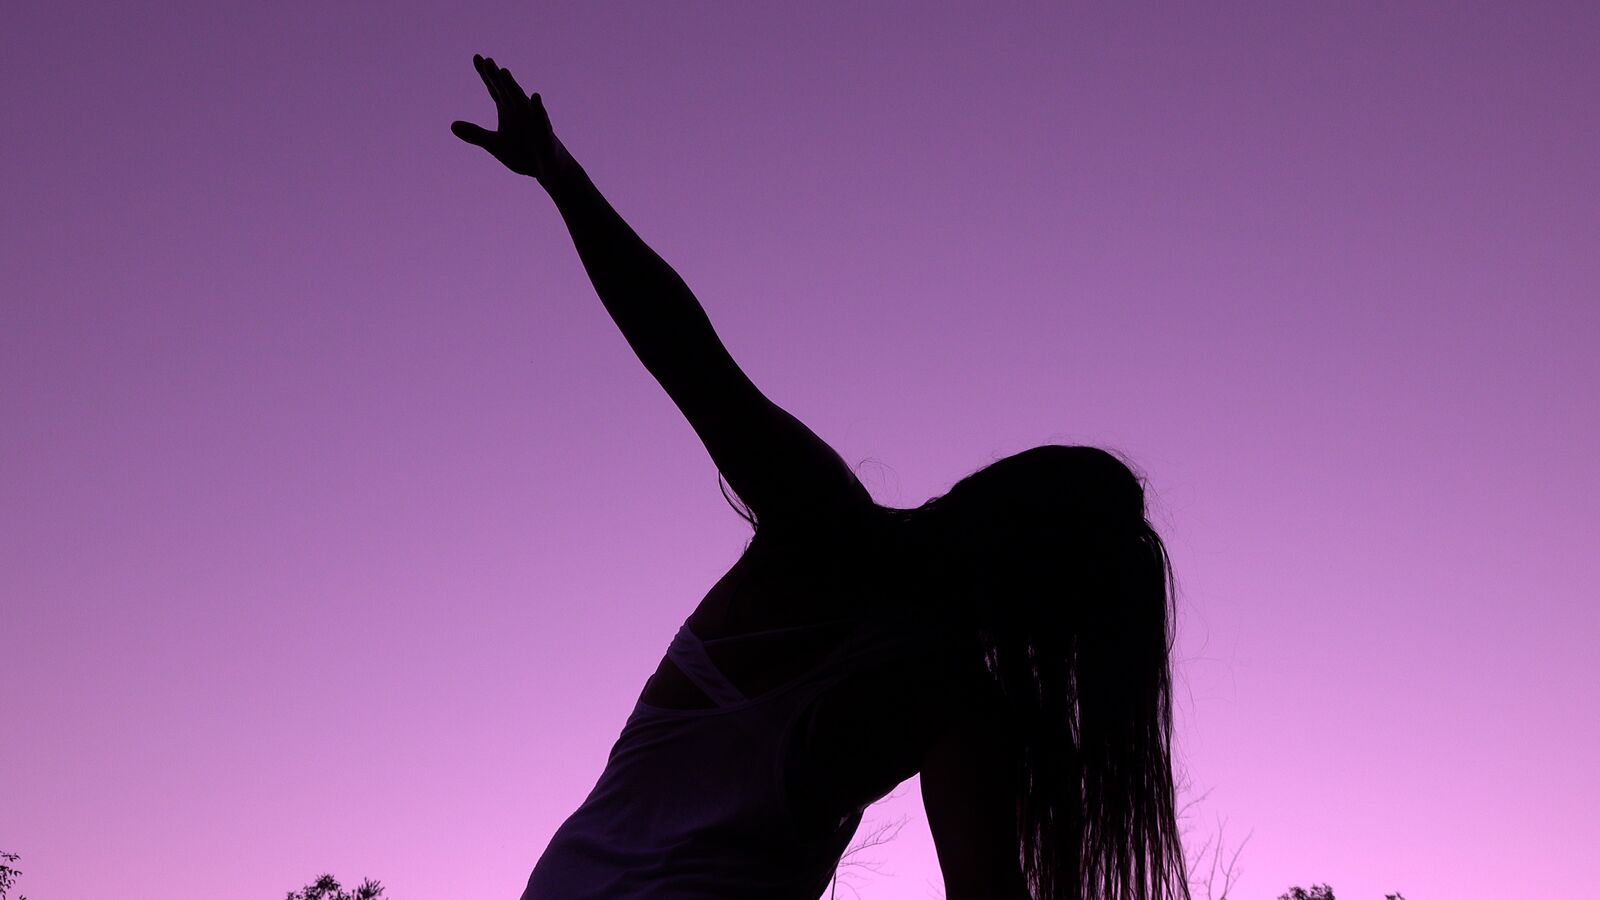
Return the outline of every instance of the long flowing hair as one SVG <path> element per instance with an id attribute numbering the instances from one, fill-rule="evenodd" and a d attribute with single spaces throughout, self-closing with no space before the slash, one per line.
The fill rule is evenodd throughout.
<path id="1" fill-rule="evenodd" d="M 998 460 L 961 479 L 944 494 L 893 516 L 923 536 L 930 557 L 942 558 L 964 622 L 975 627 L 989 697 L 999 708 L 1012 783 L 1021 871 L 1033 900 L 1190 900 L 1177 817 L 1171 750 L 1172 717 L 1170 657 L 1174 635 L 1175 581 L 1165 545 L 1148 519 L 1143 481 L 1123 460 L 1104 450 L 1088 446 L 1044 445 Z M 755 528 L 755 514 L 722 491 L 730 506 Z"/>
<path id="2" fill-rule="evenodd" d="M 1020 860 L 1029 891 L 1036 900 L 1168 900 L 1189 897 L 1177 820 L 1171 752 L 1171 664 L 1175 588 L 1172 568 L 1164 544 L 1147 519 L 1143 482 L 1121 459 L 1095 447 L 1045 445 L 997 461 L 958 481 L 948 492 L 912 511 L 931 525 L 946 553 L 957 556 L 971 623 L 976 625 L 992 698 L 1002 708 L 1014 785 Z"/>

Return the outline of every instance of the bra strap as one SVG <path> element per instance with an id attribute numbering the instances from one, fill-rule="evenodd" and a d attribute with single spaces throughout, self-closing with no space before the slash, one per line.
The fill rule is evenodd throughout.
<path id="1" fill-rule="evenodd" d="M 719 706 L 725 706 L 744 701 L 745 695 L 725 677 L 709 657 L 702 642 L 689 628 L 686 620 L 681 626 L 667 650 L 667 655 L 687 678 Z"/>

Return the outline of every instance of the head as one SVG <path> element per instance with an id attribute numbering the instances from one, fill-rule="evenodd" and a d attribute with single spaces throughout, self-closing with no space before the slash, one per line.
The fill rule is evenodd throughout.
<path id="1" fill-rule="evenodd" d="M 947 493 L 910 512 L 928 558 L 940 560 L 952 612 L 975 628 L 993 701 L 1005 709 L 1014 766 L 1021 858 L 1033 896 L 1042 900 L 1188 897 L 1177 827 L 1170 752 L 1171 718 L 1169 657 L 1172 634 L 1173 580 L 1164 545 L 1147 520 L 1142 481 L 1117 457 L 1093 447 L 1045 445 L 1000 460 L 960 480 Z"/>

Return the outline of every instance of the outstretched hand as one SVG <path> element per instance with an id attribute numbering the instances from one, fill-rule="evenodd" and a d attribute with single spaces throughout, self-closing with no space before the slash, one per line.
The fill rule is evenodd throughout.
<path id="1" fill-rule="evenodd" d="M 496 105 L 498 119 L 496 131 L 490 131 L 475 124 L 459 120 L 452 122 L 450 131 L 462 140 L 483 148 L 513 172 L 542 180 L 572 165 L 572 159 L 553 131 L 539 94 L 527 95 L 517 83 L 509 70 L 497 66 L 492 59 L 474 54 L 473 63 Z"/>

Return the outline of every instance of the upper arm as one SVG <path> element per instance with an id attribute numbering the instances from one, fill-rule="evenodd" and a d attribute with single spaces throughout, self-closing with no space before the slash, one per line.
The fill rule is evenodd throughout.
<path id="1" fill-rule="evenodd" d="M 551 192 L 600 299 L 636 355 L 686 417 L 739 497 L 769 525 L 795 521 L 811 513 L 831 512 L 859 502 L 870 504 L 870 496 L 835 452 L 794 417 L 767 399 L 746 377 L 718 338 L 702 306 L 680 276 L 636 234 L 578 167 Z"/>
<path id="2" fill-rule="evenodd" d="M 995 738 L 994 730 L 978 716 L 964 716 L 933 741 L 925 755 L 920 776 L 923 801 L 949 900 L 1019 900 L 1029 897 L 1021 867 L 1012 771 Z"/>
<path id="3" fill-rule="evenodd" d="M 870 495 L 838 453 L 802 422 L 762 394 L 729 357 L 724 365 L 706 372 L 703 382 L 667 390 L 732 488 L 763 524 L 780 525 L 871 503 Z"/>

